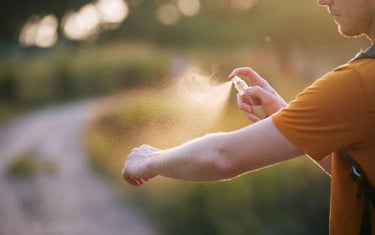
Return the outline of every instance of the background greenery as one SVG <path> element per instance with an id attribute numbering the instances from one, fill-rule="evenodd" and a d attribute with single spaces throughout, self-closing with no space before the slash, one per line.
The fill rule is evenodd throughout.
<path id="1" fill-rule="evenodd" d="M 225 182 L 198 184 L 174 181 L 162 178 L 155 179 L 138 189 L 124 184 L 119 176 L 126 154 L 134 147 L 147 142 L 161 148 L 168 148 L 209 132 L 233 130 L 250 124 L 236 107 L 233 91 L 221 115 L 214 120 L 194 118 L 196 110 L 184 107 L 182 101 L 171 93 L 171 85 L 176 78 L 174 67 L 179 64 L 184 69 L 194 68 L 216 81 L 224 82 L 228 74 L 236 67 L 251 66 L 270 82 L 288 102 L 299 92 L 316 79 L 336 66 L 347 61 L 361 48 L 367 48 L 368 42 L 364 39 L 349 39 L 341 37 L 337 32 L 337 27 L 324 9 L 317 6 L 315 1 L 261 0 L 247 11 L 235 11 L 230 9 L 228 0 L 201 0 L 201 10 L 196 16 L 182 17 L 176 24 L 168 26 L 156 21 L 155 13 L 158 6 L 174 0 L 142 1 L 128 1 L 130 14 L 118 30 L 107 31 L 85 41 L 75 42 L 64 38 L 60 31 L 58 43 L 52 48 L 21 47 L 17 40 L 21 26 L 33 14 L 43 15 L 53 13 L 60 19 L 66 11 L 79 8 L 90 1 L 33 0 L 13 1 L 7 0 L 0 10 L 0 124 L 4 124 L 21 113 L 38 107 L 86 98 L 101 98 L 95 115 L 90 122 L 85 141 L 93 168 L 112 183 L 126 200 L 131 200 L 142 208 L 165 234 L 326 234 L 328 230 L 329 192 L 329 178 L 305 157 L 291 161 Z M 32 173 L 36 165 L 25 158 L 23 162 L 14 165 L 11 175 L 23 168 Z"/>

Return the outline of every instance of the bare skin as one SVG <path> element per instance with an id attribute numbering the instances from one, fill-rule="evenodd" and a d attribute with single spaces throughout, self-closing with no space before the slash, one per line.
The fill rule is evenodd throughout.
<path id="1" fill-rule="evenodd" d="M 123 171 L 123 176 L 130 184 L 137 185 L 143 184 L 144 180 L 159 175 L 181 180 L 199 182 L 214 181 L 232 178 L 247 172 L 261 168 L 302 155 L 303 151 L 294 146 L 291 142 L 284 137 L 273 124 L 271 118 L 267 118 L 263 120 L 239 130 L 227 133 L 217 133 L 208 135 L 188 142 L 180 146 L 166 150 L 160 150 L 147 145 L 142 146 L 133 150 L 129 156 Z"/>
<path id="2" fill-rule="evenodd" d="M 245 91 L 244 95 L 236 97 L 239 107 L 254 124 L 232 132 L 211 134 L 188 142 L 180 146 L 166 150 L 162 150 L 146 145 L 133 149 L 126 160 L 122 174 L 123 178 L 128 182 L 137 186 L 141 185 L 149 179 L 159 175 L 181 180 L 201 182 L 221 180 L 235 177 L 244 173 L 266 167 L 302 155 L 303 151 L 294 145 L 277 130 L 270 117 L 262 120 L 253 113 L 250 105 L 243 101 L 251 100 L 262 105 L 269 116 L 288 105 L 268 83 L 250 68 L 237 68 L 230 74 L 229 79 L 235 76 L 241 76 L 247 78 L 252 86 Z M 318 4 L 326 7 L 338 25 L 341 34 L 351 37 L 365 35 L 375 44 L 375 0 L 322 0 L 318 0 Z M 329 156 L 318 163 L 329 175 L 331 170 L 331 157 Z"/>
<path id="3" fill-rule="evenodd" d="M 340 33 L 345 36 L 351 37 L 355 37 L 365 35 L 371 40 L 373 45 L 375 42 L 375 15 L 374 17 L 375 1 L 373 0 L 317 0 L 318 4 L 326 7 L 329 12 L 334 18 L 334 20 L 338 26 Z"/>

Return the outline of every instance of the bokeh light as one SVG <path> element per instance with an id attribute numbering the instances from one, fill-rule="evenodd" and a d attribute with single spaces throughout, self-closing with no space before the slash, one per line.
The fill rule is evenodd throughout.
<path id="1" fill-rule="evenodd" d="M 128 5 L 124 1 L 120 0 L 100 0 L 96 3 L 88 4 L 84 6 L 77 12 L 73 12 L 67 13 L 64 17 L 62 24 L 64 35 L 68 38 L 72 40 L 85 40 L 91 38 L 96 35 L 100 32 L 104 25 L 110 24 L 112 25 L 111 30 L 119 26 L 121 22 L 123 22 L 128 15 L 129 11 Z"/>
<path id="2" fill-rule="evenodd" d="M 191 16 L 195 15 L 199 12 L 201 5 L 199 0 L 179 0 L 178 3 L 178 8 L 182 14 L 186 15 L 187 16 Z"/>
<path id="3" fill-rule="evenodd" d="M 81 8 L 78 12 L 71 12 L 66 14 L 63 19 L 62 26 L 64 34 L 67 38 L 74 40 L 83 40 L 91 37 L 97 33 L 100 22 L 100 15 L 96 7 L 92 4 L 87 4 Z"/>
<path id="4" fill-rule="evenodd" d="M 257 0 L 231 0 L 230 4 L 232 9 L 236 11 L 243 11 L 247 10 L 253 6 L 257 3 Z"/>
<path id="5" fill-rule="evenodd" d="M 160 6 L 157 10 L 156 15 L 158 20 L 163 24 L 168 25 L 172 25 L 177 23 L 181 16 L 180 12 L 179 11 L 176 6 L 170 3 Z"/>
<path id="6" fill-rule="evenodd" d="M 100 12 L 101 18 L 102 23 L 112 23 L 117 24 L 122 22 L 127 17 L 129 13 L 129 9 L 127 3 L 121 0 L 99 0 L 96 6 L 99 12 Z"/>
<path id="7" fill-rule="evenodd" d="M 41 19 L 36 16 L 32 16 L 25 24 L 22 28 L 19 39 L 20 43 L 25 46 L 36 46 L 44 48 L 52 47 L 56 43 L 57 39 L 57 33 L 58 21 L 56 16 L 52 14 L 46 16 Z"/>

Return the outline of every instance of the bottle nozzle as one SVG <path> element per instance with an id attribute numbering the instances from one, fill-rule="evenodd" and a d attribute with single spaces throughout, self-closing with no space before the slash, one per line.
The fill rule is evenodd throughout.
<path id="1" fill-rule="evenodd" d="M 232 80 L 233 83 L 235 87 L 240 94 L 241 95 L 242 95 L 245 89 L 249 87 L 248 86 L 247 83 L 237 76 L 235 76 Z"/>
<path id="2" fill-rule="evenodd" d="M 237 76 L 235 76 L 232 80 L 233 83 L 240 95 L 243 95 L 245 89 L 249 87 L 247 84 L 247 83 Z M 254 105 L 252 101 L 249 98 L 248 103 L 248 104 L 252 106 L 253 112 L 253 113 L 261 119 L 263 119 L 268 116 L 267 115 L 267 114 L 263 108 L 263 106 L 261 105 Z"/>

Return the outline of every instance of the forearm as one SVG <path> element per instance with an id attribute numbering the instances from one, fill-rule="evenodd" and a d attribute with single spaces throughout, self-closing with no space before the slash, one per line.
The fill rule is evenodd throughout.
<path id="1" fill-rule="evenodd" d="M 161 175 L 172 178 L 190 181 L 211 181 L 231 178 L 246 172 L 261 168 L 301 155 L 302 151 L 297 148 L 288 141 L 277 129 L 270 118 L 260 122 L 236 131 L 228 133 L 220 133 L 209 135 L 194 140 L 175 148 L 159 152 L 149 158 L 146 167 L 151 171 L 157 175 Z"/>
<path id="2" fill-rule="evenodd" d="M 226 171 L 222 166 L 221 161 L 225 160 L 225 152 L 227 147 L 224 140 L 227 138 L 227 133 L 217 133 L 215 134 L 211 134 L 188 142 L 180 146 L 156 153 L 155 155 L 149 158 L 146 167 L 157 175 L 165 176 L 171 178 L 189 181 L 214 181 L 233 177 L 233 175 Z"/>

